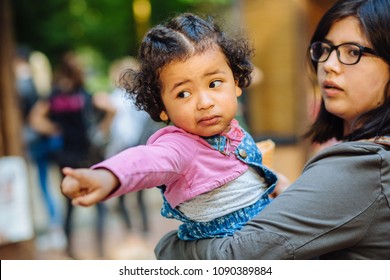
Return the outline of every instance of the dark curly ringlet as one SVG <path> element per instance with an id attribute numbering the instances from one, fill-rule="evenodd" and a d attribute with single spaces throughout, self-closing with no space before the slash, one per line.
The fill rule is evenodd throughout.
<path id="1" fill-rule="evenodd" d="M 139 52 L 138 57 L 140 64 L 140 70 L 129 69 L 122 76 L 120 80 L 120 84 L 126 91 L 130 97 L 134 98 L 137 107 L 149 113 L 152 119 L 156 121 L 161 121 L 160 114 L 164 109 L 164 107 L 161 96 L 161 85 L 159 79 L 159 75 L 162 68 L 166 65 L 174 61 L 183 61 L 210 48 L 219 48 L 224 54 L 228 64 L 232 70 L 234 78 L 237 82 L 239 87 L 244 88 L 250 85 L 253 66 L 250 60 L 253 52 L 245 38 L 231 38 L 221 31 L 219 27 L 211 17 L 204 19 L 197 15 L 190 13 L 185 13 L 171 19 L 164 24 L 157 25 L 148 32 L 142 41 Z"/>

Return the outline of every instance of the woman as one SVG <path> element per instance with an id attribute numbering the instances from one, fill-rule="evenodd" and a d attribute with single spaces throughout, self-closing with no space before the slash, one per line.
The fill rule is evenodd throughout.
<path id="1" fill-rule="evenodd" d="M 207 239 L 190 242 L 179 241 L 174 232 L 165 236 L 156 247 L 156 256 L 160 259 L 357 259 L 390 259 L 390 253 L 390 116 L 390 91 L 389 87 L 390 41 L 390 0 L 343 0 L 337 2 L 322 18 L 311 40 L 310 51 L 312 65 L 316 73 L 322 96 L 320 113 L 307 134 L 316 142 L 322 143 L 334 137 L 342 142 L 322 151 L 307 163 L 300 178 L 241 230 L 232 237 Z"/>

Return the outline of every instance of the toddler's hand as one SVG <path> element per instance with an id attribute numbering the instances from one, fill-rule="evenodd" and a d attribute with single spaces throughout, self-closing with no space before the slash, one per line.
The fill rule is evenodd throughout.
<path id="1" fill-rule="evenodd" d="M 62 193 L 72 199 L 72 205 L 90 206 L 106 198 L 119 184 L 119 182 L 115 175 L 108 170 L 104 169 L 96 169 L 96 170 L 84 168 L 74 169 L 67 167 L 62 170 L 65 176 L 62 182 L 61 187 Z"/>
<path id="2" fill-rule="evenodd" d="M 271 198 L 275 198 L 287 189 L 291 184 L 291 183 L 288 178 L 284 175 L 280 173 L 277 173 L 278 178 L 278 182 L 277 183 L 274 191 L 270 196 Z"/>

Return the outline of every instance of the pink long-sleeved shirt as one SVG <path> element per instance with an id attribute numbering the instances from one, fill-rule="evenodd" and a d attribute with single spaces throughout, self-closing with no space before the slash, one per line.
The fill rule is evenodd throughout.
<path id="1" fill-rule="evenodd" d="M 190 134 L 179 128 L 169 125 L 153 134 L 146 145 L 130 148 L 100 163 L 93 166 L 93 168 L 104 168 L 110 170 L 120 180 L 120 188 L 109 197 L 119 196 L 129 192 L 165 185 L 166 189 L 164 195 L 172 208 L 198 195 L 219 187 L 236 178 L 242 174 L 248 169 L 248 165 L 237 159 L 235 154 L 225 155 L 214 149 L 200 136 Z M 244 136 L 236 121 L 233 121 L 231 130 L 225 136 L 231 140 L 230 151 L 233 152 Z"/>

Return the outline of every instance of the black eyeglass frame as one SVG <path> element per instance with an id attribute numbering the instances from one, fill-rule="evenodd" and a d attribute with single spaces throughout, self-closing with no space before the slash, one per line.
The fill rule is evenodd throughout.
<path id="1" fill-rule="evenodd" d="M 311 59 L 315 62 L 318 63 L 326 62 L 330 56 L 334 49 L 335 50 L 336 50 L 337 57 L 339 62 L 345 65 L 353 65 L 357 64 L 360 60 L 363 54 L 364 53 L 368 53 L 373 55 L 378 56 L 375 50 L 372 49 L 368 47 L 360 46 L 362 45 L 352 42 L 348 42 L 337 45 L 334 45 L 328 42 L 318 41 L 311 43 L 309 50 Z M 355 63 L 346 63 L 340 60 L 340 53 L 338 49 L 340 46 L 344 46 L 345 45 L 351 45 L 356 46 L 359 50 L 359 55 Z M 318 60 L 313 57 L 313 45 L 315 45 L 316 44 L 324 44 L 329 46 L 330 50 L 326 58 L 322 59 L 318 59 Z"/>

